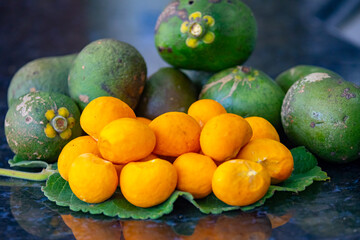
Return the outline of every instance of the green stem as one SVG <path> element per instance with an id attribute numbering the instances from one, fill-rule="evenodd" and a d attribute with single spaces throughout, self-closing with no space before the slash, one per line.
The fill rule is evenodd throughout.
<path id="1" fill-rule="evenodd" d="M 10 177 L 23 179 L 28 180 L 39 181 L 43 181 L 47 180 L 49 176 L 56 172 L 56 170 L 47 169 L 43 169 L 42 171 L 37 173 L 25 172 L 21 171 L 13 170 L 2 168 L 0 168 L 0 176 L 5 176 Z"/>

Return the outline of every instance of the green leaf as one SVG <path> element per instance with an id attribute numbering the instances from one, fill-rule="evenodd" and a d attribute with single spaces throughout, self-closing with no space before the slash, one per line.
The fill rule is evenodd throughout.
<path id="1" fill-rule="evenodd" d="M 313 168 L 318 164 L 317 160 L 314 155 L 307 150 L 304 146 L 299 146 L 301 147 L 298 147 L 291 149 L 291 152 L 293 156 L 294 160 L 294 167 L 293 174 L 302 173 L 303 173 L 307 172 Z"/>
<path id="2" fill-rule="evenodd" d="M 13 158 L 8 161 L 10 167 L 15 167 L 34 168 L 48 168 L 50 164 L 44 161 L 36 160 L 26 160 L 21 158 L 17 155 L 16 154 Z M 56 166 L 56 164 L 51 164 L 52 166 Z M 50 168 L 54 169 L 56 168 L 52 167 Z"/>
<path id="3" fill-rule="evenodd" d="M 155 219 L 172 212 L 174 206 L 174 202 L 180 197 L 184 198 L 194 205 L 201 212 L 207 214 L 218 214 L 227 211 L 240 209 L 244 211 L 248 211 L 263 205 L 267 199 L 273 196 L 276 191 L 295 192 L 299 192 L 304 190 L 315 181 L 325 181 L 329 179 L 326 173 L 321 170 L 317 165 L 313 166 L 312 154 L 308 152 L 305 148 L 298 148 L 293 153 L 295 164 L 298 170 L 292 174 L 290 178 L 278 185 L 271 185 L 268 191 L 262 199 L 251 205 L 242 207 L 228 205 L 219 200 L 213 193 L 205 198 L 195 200 L 191 194 L 184 192 L 176 191 L 170 196 L 168 200 L 161 204 L 150 208 L 142 208 L 134 206 L 126 200 L 118 189 L 112 197 L 103 203 L 95 204 L 88 204 L 78 199 L 72 192 L 67 181 L 66 181 L 57 173 L 51 175 L 47 181 L 46 186 L 42 188 L 45 195 L 49 200 L 56 202 L 57 205 L 69 207 L 71 210 L 76 211 L 88 212 L 92 214 L 103 214 L 112 217 L 116 216 L 122 218 L 147 219 Z"/>
<path id="4" fill-rule="evenodd" d="M 149 219 L 147 218 L 155 219 L 169 213 L 173 210 L 173 204 L 179 196 L 186 195 L 192 197 L 189 193 L 179 191 L 175 191 L 171 196 L 171 197 L 161 204 L 150 208 L 142 208 L 134 206 L 126 200 L 118 189 L 111 198 L 104 202 L 96 204 L 88 204 L 78 199 L 72 192 L 67 181 L 62 178 L 57 172 L 49 177 L 45 187 L 42 188 L 45 195 L 49 200 L 54 201 L 60 206 L 68 206 L 71 210 L 76 211 L 88 212 L 92 214 L 103 214 L 107 216 L 113 217 L 141 219 Z"/>

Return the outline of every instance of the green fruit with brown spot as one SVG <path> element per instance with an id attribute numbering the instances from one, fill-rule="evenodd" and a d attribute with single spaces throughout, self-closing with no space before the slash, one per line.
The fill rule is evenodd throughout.
<path id="1" fill-rule="evenodd" d="M 147 73 L 146 63 L 140 53 L 132 45 L 113 39 L 100 39 L 89 44 L 83 48 L 74 61 L 72 68 L 70 69 L 68 81 L 70 95 L 79 105 L 83 109 L 92 100 L 101 96 L 112 96 L 120 99 L 134 109 L 137 104 L 144 87 Z"/>
<path id="2" fill-rule="evenodd" d="M 304 65 L 299 65 L 294 67 L 293 67 L 281 73 L 277 76 L 275 80 L 278 84 L 283 90 L 286 93 L 293 83 L 294 83 L 298 80 L 312 73 L 321 72 L 328 73 L 336 75 L 340 78 L 342 77 L 338 75 L 334 72 L 325 68 L 319 67 L 320 66 Z"/>
<path id="3" fill-rule="evenodd" d="M 137 116 L 140 116 L 152 119 L 166 112 L 174 111 L 181 112 L 186 112 L 190 105 L 197 100 L 197 92 L 196 87 L 186 75 L 179 70 L 171 67 L 166 67 L 159 70 L 151 76 L 149 78 L 146 82 L 145 88 L 138 105 L 136 112 Z"/>
<path id="4" fill-rule="evenodd" d="M 170 3 L 162 12 L 157 21 L 155 29 L 155 44 L 159 54 L 168 63 L 177 68 L 198 70 L 214 72 L 237 65 L 244 63 L 251 54 L 254 49 L 257 35 L 257 27 L 255 19 L 251 10 L 240 0 L 225 1 L 213 0 L 215 1 L 203 0 L 190 1 L 186 0 L 177 0 Z"/>
<path id="5" fill-rule="evenodd" d="M 304 146 L 323 160 L 331 162 L 342 163 L 350 162 L 360 158 L 360 88 L 351 82 L 345 81 L 336 74 L 320 72 L 310 74 L 299 80 L 292 85 L 288 91 L 283 102 L 281 114 L 283 127 L 286 134 L 295 144 Z"/>
<path id="6" fill-rule="evenodd" d="M 81 135 L 82 131 L 79 122 L 80 112 L 75 102 L 69 97 L 59 93 L 37 92 L 26 94 L 15 101 L 9 108 L 5 118 L 5 133 L 8 144 L 12 151 L 20 158 L 26 160 L 40 160 L 48 162 L 55 162 L 63 147 L 71 140 Z"/>
<path id="7" fill-rule="evenodd" d="M 72 54 L 70 55 L 61 56 L 53 57 L 46 57 L 33 60 L 28 63 L 22 67 L 16 72 L 11 81 L 8 90 L 7 101 L 8 99 L 8 107 L 12 104 L 14 100 L 30 92 L 41 91 L 52 92 L 56 92 L 68 95 L 68 88 L 67 81 L 69 70 L 77 54 Z"/>
<path id="8" fill-rule="evenodd" d="M 281 88 L 266 74 L 258 70 L 252 68 L 241 66 L 237 66 L 219 72 L 212 76 L 202 90 L 200 94 L 200 99 L 212 99 L 218 101 L 230 113 L 234 113 L 244 117 L 257 116 L 265 118 L 273 124 L 277 129 L 281 128 L 280 112 L 282 101 L 285 95 Z"/>

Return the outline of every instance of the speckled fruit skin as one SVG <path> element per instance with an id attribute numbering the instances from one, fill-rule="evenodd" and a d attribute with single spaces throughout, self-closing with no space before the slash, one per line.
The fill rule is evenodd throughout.
<path id="1" fill-rule="evenodd" d="M 298 80 L 312 73 L 321 72 L 328 73 L 336 75 L 340 78 L 342 77 L 338 75 L 334 72 L 325 68 L 319 67 L 320 66 L 306 65 L 298 65 L 286 70 L 278 75 L 275 80 L 278 84 L 283 90 L 286 93 L 293 83 L 294 83 Z"/>
<path id="2" fill-rule="evenodd" d="M 38 92 L 27 94 L 21 97 L 12 104 L 7 113 L 5 119 L 5 133 L 8 144 L 12 151 L 24 160 L 42 160 L 48 162 L 52 162 L 56 161 L 61 149 L 71 140 L 81 135 L 82 132 L 79 121 L 80 116 L 80 112 L 77 106 L 70 97 L 58 93 Z M 58 134 L 53 138 L 47 137 L 44 130 L 49 121 L 45 116 L 46 111 L 53 109 L 55 111 L 61 107 L 67 108 L 70 114 L 69 117 L 75 118 L 75 124 L 71 129 L 72 133 L 69 139 L 62 139 Z"/>
<path id="3" fill-rule="evenodd" d="M 111 96 L 116 97 L 127 103 L 133 110 L 137 104 L 144 87 L 147 73 L 146 63 L 140 53 L 132 45 L 113 39 L 100 39 L 89 44 L 83 48 L 76 58 L 72 67 L 70 70 L 68 79 L 69 91 L 70 96 L 77 102 L 82 110 L 92 100 L 101 96 Z"/>
<path id="4" fill-rule="evenodd" d="M 69 70 L 77 54 L 72 54 L 70 55 L 51 57 L 40 58 L 29 62 L 18 70 L 13 77 L 9 85 L 7 98 L 9 107 L 17 98 L 30 92 L 41 91 L 52 92 L 56 92 L 68 95 L 68 88 L 67 81 Z"/>
<path id="5" fill-rule="evenodd" d="M 266 119 L 277 129 L 281 128 L 280 112 L 283 99 L 285 94 L 281 89 L 271 78 L 261 71 L 252 68 L 241 66 L 231 68 L 226 69 L 217 73 L 211 77 L 200 93 L 200 99 L 212 99 L 217 101 L 224 106 L 228 113 L 234 113 L 243 117 L 258 116 Z"/>
<path id="6" fill-rule="evenodd" d="M 337 74 L 323 73 L 321 72 L 308 75 L 294 83 L 290 88 L 285 97 L 283 102 L 281 114 L 282 122 L 286 135 L 295 143 L 299 145 L 303 145 L 319 157 L 326 161 L 340 163 L 344 163 L 359 159 L 360 155 L 360 91 L 359 87 L 352 83 L 339 78 Z"/>
<path id="7" fill-rule="evenodd" d="M 155 44 L 159 54 L 165 61 L 177 68 L 200 70 L 213 72 L 241 64 L 246 61 L 254 49 L 257 35 L 257 27 L 256 22 L 251 10 L 243 3 L 239 0 L 225 1 L 220 1 L 198 0 L 194 1 L 182 0 L 177 0 L 169 4 L 163 11 L 159 17 L 155 29 Z M 202 14 L 198 21 L 203 21 L 203 16 L 211 16 L 214 20 L 214 24 L 210 26 L 203 22 L 203 28 L 202 35 L 198 36 L 199 41 L 197 47 L 189 47 L 186 42 L 190 32 L 181 32 L 181 27 L 184 21 L 189 21 L 189 16 L 195 12 L 199 12 Z M 204 37 L 206 32 L 212 32 L 215 38 L 209 43 L 204 42 Z"/>
<path id="8" fill-rule="evenodd" d="M 166 67 L 159 70 L 151 76 L 146 82 L 145 87 L 137 108 L 136 111 L 137 116 L 141 116 L 152 119 L 166 112 L 170 112 L 174 111 L 181 112 L 186 112 L 190 105 L 197 100 L 197 94 L 196 87 L 187 76 L 177 69 L 169 67 Z"/>

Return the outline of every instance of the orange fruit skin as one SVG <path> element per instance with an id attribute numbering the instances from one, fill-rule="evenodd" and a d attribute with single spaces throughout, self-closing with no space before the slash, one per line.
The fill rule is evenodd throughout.
<path id="1" fill-rule="evenodd" d="M 154 159 L 159 158 L 158 156 L 152 153 L 150 154 L 144 158 L 143 158 L 139 160 L 136 161 L 143 161 L 141 162 L 149 161 Z"/>
<path id="2" fill-rule="evenodd" d="M 266 193 L 270 185 L 270 177 L 267 171 L 262 165 L 252 161 L 237 159 L 230 160 L 223 163 L 217 168 L 213 176 L 212 183 L 212 188 L 216 197 L 227 204 L 235 206 L 245 206 L 254 203 L 263 197 Z"/>
<path id="3" fill-rule="evenodd" d="M 198 122 L 201 127 L 201 128 L 212 118 L 218 115 L 225 113 L 227 113 L 226 109 L 219 103 L 217 101 L 210 99 L 202 99 L 195 102 L 191 105 L 190 106 L 188 110 L 188 115 L 192 116 Z"/>
<path id="4" fill-rule="evenodd" d="M 289 178 L 293 170 L 294 164 L 293 158 L 291 152 L 286 146 L 279 142 L 271 139 L 262 138 L 264 139 L 257 139 L 250 141 L 247 145 L 242 148 L 237 157 L 238 158 L 250 160 L 262 164 L 266 168 L 269 173 L 271 177 L 271 183 L 276 184 L 284 181 Z"/>
<path id="5" fill-rule="evenodd" d="M 183 191 L 191 193 L 195 199 L 205 197 L 212 192 L 211 181 L 212 183 L 212 177 L 217 166 L 211 158 L 207 156 L 196 153 L 185 153 L 180 156 L 175 160 L 173 164 L 177 171 L 178 178 L 177 185 L 177 189 Z"/>
<path id="6" fill-rule="evenodd" d="M 114 166 L 117 173 L 118 178 L 119 180 L 120 176 L 122 170 L 125 165 L 126 164 L 115 164 L 113 163 Z"/>
<path id="7" fill-rule="evenodd" d="M 92 137 L 97 140 L 99 137 L 101 131 L 106 125 L 115 120 L 123 117 L 132 118 L 136 117 L 134 112 L 126 103 L 119 99 L 114 97 L 106 96 L 102 96 L 104 97 L 99 97 L 91 101 L 84 109 L 80 117 L 80 124 L 82 128 L 86 133 Z"/>
<path id="8" fill-rule="evenodd" d="M 151 120 L 147 118 L 143 117 L 136 117 L 136 119 L 148 125 L 151 123 Z"/>
<path id="9" fill-rule="evenodd" d="M 242 117 L 235 114 L 230 113 L 226 113 L 214 117 L 207 122 L 203 128 L 201 133 L 200 140 L 201 149 L 204 154 L 210 157 L 216 161 L 223 161 L 235 158 L 241 148 L 247 143 L 248 143 L 252 135 L 252 130 L 249 124 Z"/>
<path id="10" fill-rule="evenodd" d="M 100 134 L 98 145 L 100 152 L 105 159 L 110 161 L 116 164 L 124 164 L 133 161 L 139 160 L 148 156 L 153 150 L 155 146 L 156 142 L 155 134 L 149 126 L 144 123 L 133 118 L 120 118 L 110 123 L 104 127 Z"/>
<path id="11" fill-rule="evenodd" d="M 267 138 L 275 140 L 280 142 L 279 134 L 277 132 L 274 126 L 268 121 L 264 118 L 260 117 L 253 116 L 255 117 L 248 117 L 244 119 L 250 124 L 253 132 L 253 134 L 250 140 L 250 141 L 256 139 L 263 138 Z"/>
<path id="12" fill-rule="evenodd" d="M 184 153 L 191 152 L 198 152 L 200 149 L 200 145 L 199 140 L 201 129 L 199 125 L 195 119 L 185 113 L 179 112 L 167 112 L 155 118 L 149 125 L 149 126 L 154 132 L 156 136 L 156 145 L 153 152 L 158 155 L 177 157 Z"/>
<path id="13" fill-rule="evenodd" d="M 89 153 L 85 153 L 80 155 L 75 159 L 70 168 L 69 175 L 69 184 L 72 191 L 79 199 L 85 202 L 90 203 L 99 203 L 104 201 L 111 197 L 115 191 L 118 185 L 118 178 L 116 170 L 113 164 L 110 162 L 100 158 L 93 154 Z"/>
<path id="14" fill-rule="evenodd" d="M 100 151 L 98 150 L 97 143 L 92 137 L 88 136 L 81 136 L 72 140 L 68 143 L 65 146 L 62 150 L 58 158 L 58 164 L 57 162 L 58 170 L 63 179 L 68 180 L 69 169 L 75 158 L 84 153 L 90 153 L 94 154 L 99 157 L 101 157 Z"/>
<path id="15" fill-rule="evenodd" d="M 120 177 L 120 184 L 121 190 L 125 198 L 131 203 L 136 206 L 145 208 L 157 205 L 168 199 L 175 189 L 177 182 L 177 173 L 175 168 L 172 164 L 165 160 L 159 159 L 154 159 L 146 162 L 131 162 L 123 167 Z"/>

